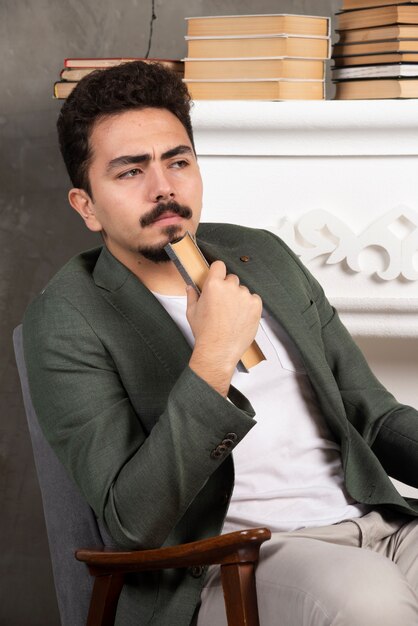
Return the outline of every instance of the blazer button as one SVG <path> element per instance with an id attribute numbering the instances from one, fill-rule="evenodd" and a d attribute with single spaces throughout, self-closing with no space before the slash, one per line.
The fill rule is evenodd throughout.
<path id="1" fill-rule="evenodd" d="M 213 449 L 210 454 L 210 458 L 215 460 L 219 459 L 222 454 L 218 449 L 218 447 L 214 449 Z"/>
<path id="2" fill-rule="evenodd" d="M 189 568 L 189 571 L 192 577 L 197 578 L 201 577 L 204 571 L 204 567 L 202 566 L 193 566 Z"/>
<path id="3" fill-rule="evenodd" d="M 235 443 L 237 441 L 238 437 L 236 433 L 228 433 L 225 435 L 225 439 L 228 439 L 234 442 Z"/>
<path id="4" fill-rule="evenodd" d="M 243 255 L 239 257 L 242 262 L 248 262 L 250 259 L 251 258 L 247 255 Z"/>

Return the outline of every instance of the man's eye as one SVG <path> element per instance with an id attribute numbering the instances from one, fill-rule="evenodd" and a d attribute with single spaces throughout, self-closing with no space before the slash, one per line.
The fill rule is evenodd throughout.
<path id="1" fill-rule="evenodd" d="M 179 160 L 172 163 L 172 167 L 176 168 L 180 168 L 180 169 L 185 167 L 188 165 L 188 161 L 184 160 Z"/>
<path id="2" fill-rule="evenodd" d="M 119 175 L 119 178 L 127 178 L 134 177 L 141 173 L 141 170 L 138 168 L 134 168 L 130 170 Z"/>

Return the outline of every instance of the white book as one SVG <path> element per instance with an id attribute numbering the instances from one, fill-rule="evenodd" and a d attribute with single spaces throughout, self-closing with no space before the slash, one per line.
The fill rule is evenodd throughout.
<path id="1" fill-rule="evenodd" d="M 352 67 L 333 69 L 332 74 L 333 79 L 338 80 L 366 78 L 397 77 L 418 77 L 418 64 L 389 64 L 387 65 L 376 65 Z"/>

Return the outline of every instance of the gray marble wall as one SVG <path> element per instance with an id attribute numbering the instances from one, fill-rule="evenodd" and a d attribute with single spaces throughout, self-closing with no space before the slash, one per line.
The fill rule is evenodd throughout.
<path id="1" fill-rule="evenodd" d="M 15 368 L 11 339 L 12 330 L 20 321 L 27 304 L 62 264 L 78 251 L 96 245 L 98 240 L 86 230 L 67 204 L 66 195 L 69 184 L 57 147 L 55 125 L 60 103 L 52 98 L 52 83 L 57 79 L 65 57 L 143 56 L 147 49 L 151 11 L 151 0 L 9 0 L 0 0 L 0 247 L 2 258 L 0 266 L 0 336 L 2 344 L 0 352 L 0 495 L 2 514 L 0 518 L 0 624 L 6 626 L 55 626 L 59 624 L 52 581 L 41 503 Z M 184 16 L 255 13 L 294 13 L 332 16 L 339 7 L 339 0 L 224 0 L 156 0 L 154 30 L 150 56 L 179 59 L 186 54 Z"/>

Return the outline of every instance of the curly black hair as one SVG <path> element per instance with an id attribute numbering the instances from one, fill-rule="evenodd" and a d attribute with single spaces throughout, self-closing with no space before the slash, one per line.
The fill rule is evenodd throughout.
<path id="1" fill-rule="evenodd" d="M 167 109 L 177 117 L 184 127 L 194 148 L 193 134 L 190 116 L 191 99 L 186 86 L 182 81 L 178 74 L 157 63 L 135 61 L 125 63 L 103 70 L 97 70 L 89 74 L 80 81 L 64 103 L 57 122 L 57 126 L 60 148 L 69 176 L 74 187 L 84 189 L 91 197 L 91 188 L 88 176 L 88 167 L 92 155 L 89 140 L 95 123 L 103 117 L 134 109 L 155 108 Z"/>

